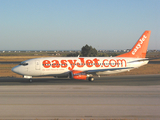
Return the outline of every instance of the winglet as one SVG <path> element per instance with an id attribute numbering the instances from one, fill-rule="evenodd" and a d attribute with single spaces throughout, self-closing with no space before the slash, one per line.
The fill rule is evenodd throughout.
<path id="1" fill-rule="evenodd" d="M 141 58 L 145 58 L 146 56 L 146 54 L 148 46 L 150 36 L 151 32 L 152 31 L 145 31 L 137 42 L 131 50 L 130 52 L 117 56 L 115 57 L 126 57 Z"/>

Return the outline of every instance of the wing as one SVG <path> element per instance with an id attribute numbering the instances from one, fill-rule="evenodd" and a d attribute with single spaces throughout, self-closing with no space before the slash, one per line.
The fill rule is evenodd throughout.
<path id="1" fill-rule="evenodd" d="M 128 69 L 132 69 L 134 67 L 126 67 L 124 68 L 114 68 L 104 69 L 100 69 L 92 70 L 84 71 L 84 72 L 93 74 L 94 73 L 100 72 L 111 71 L 121 70 Z"/>

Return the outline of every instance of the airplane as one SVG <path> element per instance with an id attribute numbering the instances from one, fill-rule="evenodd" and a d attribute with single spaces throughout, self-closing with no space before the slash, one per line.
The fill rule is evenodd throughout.
<path id="1" fill-rule="evenodd" d="M 32 81 L 32 77 L 45 76 L 57 76 L 55 77 L 62 76 L 68 76 L 72 79 L 83 80 L 95 81 L 93 75 L 98 75 L 98 76 L 106 74 L 113 74 L 132 70 L 133 69 L 140 67 L 147 64 L 149 60 L 150 59 L 146 58 L 145 59 L 148 46 L 151 31 L 148 30 L 144 32 L 140 38 L 129 52 L 119 55 L 115 57 L 64 57 L 49 57 L 30 59 L 22 62 L 18 65 L 12 68 L 12 71 L 18 74 L 23 75 L 23 77 L 29 79 L 31 83 Z"/>

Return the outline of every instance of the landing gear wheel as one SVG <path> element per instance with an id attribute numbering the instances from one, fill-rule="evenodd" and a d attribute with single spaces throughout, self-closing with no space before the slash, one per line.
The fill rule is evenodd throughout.
<path id="1" fill-rule="evenodd" d="M 32 83 L 33 82 L 32 79 L 29 79 L 29 82 Z"/>
<path id="2" fill-rule="evenodd" d="M 94 80 L 94 78 L 93 77 L 89 77 L 89 81 L 93 82 Z"/>

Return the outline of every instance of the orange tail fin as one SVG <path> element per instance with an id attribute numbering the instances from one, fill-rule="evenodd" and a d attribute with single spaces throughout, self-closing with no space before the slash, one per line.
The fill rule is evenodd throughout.
<path id="1" fill-rule="evenodd" d="M 148 46 L 150 36 L 151 32 L 152 31 L 145 31 L 143 34 L 131 50 L 130 52 L 117 56 L 115 57 L 126 57 L 141 58 L 145 58 L 146 56 L 146 54 Z"/>

